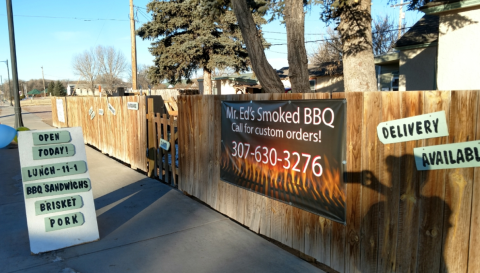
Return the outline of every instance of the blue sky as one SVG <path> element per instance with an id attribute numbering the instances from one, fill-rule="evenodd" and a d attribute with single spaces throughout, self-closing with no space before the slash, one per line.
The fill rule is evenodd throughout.
<path id="1" fill-rule="evenodd" d="M 66 79 L 77 81 L 79 77 L 74 75 L 72 67 L 72 60 L 75 55 L 97 45 L 113 46 L 122 51 L 128 60 L 130 60 L 130 26 L 128 18 L 129 14 L 129 0 L 117 1 L 110 0 L 94 1 L 88 0 L 78 1 L 44 0 L 40 1 L 12 0 L 13 4 L 17 57 L 19 79 L 25 80 L 42 78 L 41 66 L 44 67 L 45 78 L 53 80 Z M 319 20 L 320 7 L 314 7 L 307 13 L 305 25 L 306 40 L 315 40 L 322 39 L 326 29 L 325 24 Z M 0 6 L 0 61 L 10 59 L 7 16 L 5 0 Z M 278 22 L 274 21 L 263 27 L 266 39 L 271 43 L 286 43 L 285 27 Z M 274 68 L 280 68 L 288 65 L 286 45 L 271 47 L 266 53 L 268 59 Z M 153 65 L 153 58 L 149 52 L 150 41 L 143 41 L 137 37 L 137 64 Z M 372 16 L 388 14 L 398 21 L 398 8 L 390 8 L 386 1 L 374 0 L 372 6 Z M 406 13 L 407 26 L 411 26 L 421 17 L 422 13 L 411 11 Z M 7 71 L 5 63 L 0 63 L 0 75 L 7 80 Z M 141 11 L 146 12 L 140 9 L 136 18 L 140 23 L 148 20 Z M 149 0 L 134 0 L 134 6 L 145 7 Z M 315 43 L 309 43 L 306 51 L 311 51 L 315 47 Z M 64 18 L 44 18 L 46 17 L 66 17 Z M 282 34 L 267 32 L 282 32 Z M 141 25 L 136 23 L 137 28 Z"/>

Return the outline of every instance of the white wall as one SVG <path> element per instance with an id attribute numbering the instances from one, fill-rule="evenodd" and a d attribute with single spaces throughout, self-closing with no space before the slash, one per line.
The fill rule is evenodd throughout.
<path id="1" fill-rule="evenodd" d="M 452 14 L 440 15 L 439 39 L 438 54 L 438 63 L 437 82 L 439 90 L 465 90 L 480 89 L 480 74 L 479 70 L 480 60 L 480 9 L 466 11 Z"/>
<path id="2" fill-rule="evenodd" d="M 399 91 L 429 90 L 435 90 L 435 64 L 437 49 L 434 45 L 433 47 L 421 48 L 406 50 L 400 52 L 399 55 L 400 60 L 399 65 Z"/>
<path id="3" fill-rule="evenodd" d="M 322 76 L 316 78 L 316 86 L 315 88 L 316 92 L 325 92 L 329 93 L 336 92 L 344 92 L 344 81 L 343 76 Z"/>
<path id="4" fill-rule="evenodd" d="M 236 94 L 235 90 L 236 89 L 232 86 L 236 83 L 232 80 L 227 79 L 223 80 L 219 80 L 217 81 L 221 82 L 221 95 Z"/>

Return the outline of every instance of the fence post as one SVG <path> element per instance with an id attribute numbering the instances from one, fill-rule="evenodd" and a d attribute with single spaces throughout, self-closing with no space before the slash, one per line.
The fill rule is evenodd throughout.
<path id="1" fill-rule="evenodd" d="M 154 177 L 156 169 L 155 171 L 156 166 L 155 161 L 155 156 L 156 152 L 155 141 L 156 136 L 154 128 L 154 117 L 153 100 L 152 98 L 148 98 L 148 103 L 147 107 L 148 111 L 147 116 L 148 123 L 147 124 L 148 147 L 147 152 L 148 150 L 148 177 Z"/>

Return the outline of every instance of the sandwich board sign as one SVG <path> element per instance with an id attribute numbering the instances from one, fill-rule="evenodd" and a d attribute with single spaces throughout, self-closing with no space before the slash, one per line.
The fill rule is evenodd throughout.
<path id="1" fill-rule="evenodd" d="M 88 168 L 82 130 L 80 127 L 33 131 L 23 131 L 18 133 L 19 152 L 20 158 L 22 179 L 31 253 L 36 254 L 99 240 L 99 235 L 92 191 L 92 187 Z"/>

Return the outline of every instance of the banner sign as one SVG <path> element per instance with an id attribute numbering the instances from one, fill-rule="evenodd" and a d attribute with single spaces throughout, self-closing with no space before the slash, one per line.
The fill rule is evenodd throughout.
<path id="1" fill-rule="evenodd" d="M 437 112 L 400 119 L 380 123 L 377 127 L 377 134 L 380 141 L 384 144 L 388 144 L 431 138 L 440 137 L 449 135 L 444 111 Z"/>
<path id="2" fill-rule="evenodd" d="M 469 142 L 456 143 L 422 147 L 414 148 L 414 153 L 417 170 L 427 170 L 448 169 L 457 168 L 480 167 L 480 141 L 471 141 Z"/>
<path id="3" fill-rule="evenodd" d="M 300 100 L 296 101 L 223 101 L 221 121 L 221 158 L 220 175 L 222 180 L 330 219 L 345 224 L 346 220 L 346 193 L 343 178 L 344 164 L 346 156 L 346 100 Z"/>
<path id="4" fill-rule="evenodd" d="M 18 133 L 19 152 L 29 239 L 31 252 L 36 254 L 94 241 L 99 239 L 99 235 L 91 183 L 88 168 L 83 135 L 81 127 L 59 129 L 54 129 L 43 131 L 22 131 Z"/>

